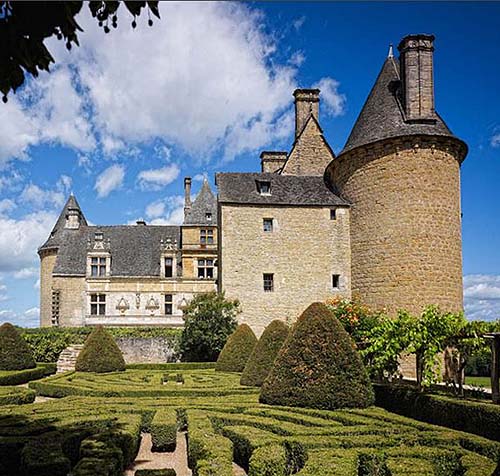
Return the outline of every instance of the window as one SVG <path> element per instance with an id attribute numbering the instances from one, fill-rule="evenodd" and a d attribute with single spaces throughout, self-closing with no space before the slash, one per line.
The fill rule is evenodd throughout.
<path id="1" fill-rule="evenodd" d="M 60 303 L 60 291 L 58 290 L 53 290 L 52 293 L 51 319 L 51 322 L 53 326 L 57 326 L 59 325 Z"/>
<path id="2" fill-rule="evenodd" d="M 258 184 L 258 189 L 260 194 L 263 195 L 270 195 L 271 193 L 271 183 L 268 181 L 259 181 Z"/>
<path id="3" fill-rule="evenodd" d="M 213 229 L 201 229 L 200 232 L 200 244 L 213 244 L 214 242 Z"/>
<path id="4" fill-rule="evenodd" d="M 94 277 L 102 277 L 106 276 L 106 257 L 91 257 L 91 276 Z"/>
<path id="5" fill-rule="evenodd" d="M 95 241 L 102 241 L 103 239 L 103 233 L 101 232 L 96 232 L 95 235 Z"/>
<path id="6" fill-rule="evenodd" d="M 165 297 L 165 315 L 172 315 L 173 313 L 173 295 L 171 294 L 166 294 Z"/>
<path id="7" fill-rule="evenodd" d="M 337 218 L 336 209 L 330 209 L 330 219 L 332 220 L 336 220 Z"/>
<path id="8" fill-rule="evenodd" d="M 336 274 L 333 274 L 332 277 L 332 287 L 336 289 L 338 289 L 340 286 L 340 275 Z"/>
<path id="9" fill-rule="evenodd" d="M 95 315 L 104 316 L 106 307 L 106 294 L 90 294 L 90 314 Z"/>
<path id="10" fill-rule="evenodd" d="M 199 259 L 198 262 L 198 278 L 203 279 L 213 279 L 214 277 L 214 260 L 212 259 Z"/>
<path id="11" fill-rule="evenodd" d="M 263 288 L 265 292 L 273 292 L 274 290 L 274 275 L 272 274 L 267 273 L 263 274 Z"/>
<path id="12" fill-rule="evenodd" d="M 169 257 L 168 257 L 164 259 L 165 263 L 165 277 L 168 278 L 172 278 L 173 276 L 173 258 Z"/>
<path id="13" fill-rule="evenodd" d="M 212 220 L 212 213 L 207 213 L 209 212 L 205 213 L 205 217 L 207 222 L 211 222 Z"/>
<path id="14" fill-rule="evenodd" d="M 273 230 L 273 219 L 271 218 L 264 218 L 263 221 L 263 231 L 266 232 L 272 232 Z"/>

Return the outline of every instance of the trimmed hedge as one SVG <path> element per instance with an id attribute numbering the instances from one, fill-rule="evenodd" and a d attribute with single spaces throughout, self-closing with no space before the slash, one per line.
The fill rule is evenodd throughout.
<path id="1" fill-rule="evenodd" d="M 396 413 L 418 420 L 478 435 L 496 441 L 500 441 L 500 406 L 489 403 L 463 400 L 444 396 L 418 392 L 415 388 L 405 385 L 374 384 L 376 405 Z"/>
<path id="2" fill-rule="evenodd" d="M 275 445 L 264 446 L 255 450 L 250 458 L 248 476 L 283 476 L 286 474 L 287 464 L 286 452 L 282 445 L 274 444 Z"/>
<path id="3" fill-rule="evenodd" d="M 149 370 L 162 370 L 166 371 L 183 370 L 200 370 L 215 369 L 215 362 L 187 362 L 185 363 L 134 363 L 126 365 L 126 369 Z"/>
<path id="4" fill-rule="evenodd" d="M 176 476 L 176 472 L 174 469 L 168 468 L 166 469 L 140 469 L 135 471 L 134 476 Z"/>
<path id="5" fill-rule="evenodd" d="M 64 327 L 22 328 L 18 329 L 31 348 L 35 361 L 38 362 L 57 362 L 61 352 L 70 345 L 75 344 L 83 344 L 92 331 L 94 327 L 87 326 L 74 328 Z M 118 327 L 116 328 L 107 328 L 108 332 L 115 338 L 149 338 L 160 337 L 168 341 L 173 349 L 177 351 L 179 348 L 180 336 L 183 330 L 163 327 Z"/>
<path id="6" fill-rule="evenodd" d="M 28 345 L 15 327 L 9 323 L 5 323 L 0 326 L 0 370 L 19 370 L 28 369 L 36 367 L 35 361 Z"/>
<path id="7" fill-rule="evenodd" d="M 270 373 L 261 387 L 260 402 L 274 405 L 295 406 L 326 409 L 348 408 L 365 408 L 373 403 L 373 390 L 366 370 L 353 342 L 341 324 L 323 303 L 314 303 L 307 308 L 295 323 L 277 357 Z"/>
<path id="8" fill-rule="evenodd" d="M 26 388 L 18 387 L 0 387 L 0 405 L 17 405 L 24 404 L 33 403 L 35 399 L 36 393 L 32 390 Z"/>
<path id="9" fill-rule="evenodd" d="M 92 372 L 101 373 L 119 371 L 125 371 L 125 362 L 122 354 L 112 336 L 101 326 L 97 326 L 86 340 L 83 348 L 76 359 L 75 370 L 85 372 Z"/>
<path id="10" fill-rule="evenodd" d="M 261 386 L 269 373 L 280 350 L 289 333 L 289 327 L 282 321 L 278 320 L 274 320 L 267 326 L 254 349 L 247 362 L 240 380 L 241 385 L 252 386 Z"/>
<path id="11" fill-rule="evenodd" d="M 177 416 L 174 409 L 165 409 L 163 410 L 158 410 L 153 419 L 151 425 L 152 447 L 152 452 L 175 452 L 177 435 Z"/>
<path id="12" fill-rule="evenodd" d="M 55 373 L 57 369 L 56 364 L 38 363 L 36 367 L 32 369 L 28 369 L 13 371 L 0 371 L 0 386 L 9 385 L 18 385 L 26 383 L 30 381 L 40 379 Z"/>
<path id="13" fill-rule="evenodd" d="M 240 324 L 234 332 L 229 337 L 218 358 L 215 369 L 222 372 L 242 372 L 257 342 L 257 338 L 251 328 L 246 324 Z"/>
<path id="14" fill-rule="evenodd" d="M 66 476 L 70 469 L 70 461 L 64 454 L 62 448 L 62 435 L 58 432 L 48 432 L 30 441 L 25 445 L 21 455 L 21 473 L 25 476 Z"/>

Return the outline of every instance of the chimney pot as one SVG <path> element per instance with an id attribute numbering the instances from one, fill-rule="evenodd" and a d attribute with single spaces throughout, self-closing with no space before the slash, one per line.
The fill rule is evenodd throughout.
<path id="1" fill-rule="evenodd" d="M 319 122 L 319 101 L 320 89 L 296 89 L 293 94 L 295 99 L 295 109 L 296 131 L 295 137 L 297 138 L 302 131 L 308 119 L 312 114 Z"/>

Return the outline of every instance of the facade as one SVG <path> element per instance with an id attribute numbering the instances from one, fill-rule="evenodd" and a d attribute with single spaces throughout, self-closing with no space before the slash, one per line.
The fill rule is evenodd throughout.
<path id="1" fill-rule="evenodd" d="M 89 226 L 75 196 L 70 196 L 48 240 L 40 247 L 41 271 L 40 291 L 41 297 L 41 326 L 80 326 L 101 324 L 113 326 L 141 325 L 182 326 L 182 309 L 194 295 L 215 290 L 217 243 L 217 212 L 216 199 L 206 179 L 195 201 L 191 204 L 191 178 L 185 178 L 185 204 L 184 223 L 180 226 L 151 226 L 139 221 L 136 225 L 104 226 Z"/>
<path id="2" fill-rule="evenodd" d="M 392 48 L 342 151 L 335 157 L 320 127 L 320 91 L 316 89 L 295 90 L 295 139 L 290 151 L 267 151 L 262 153 L 260 173 L 216 173 L 217 201 L 206 182 L 193 204 L 190 198 L 191 179 L 185 181 L 185 221 L 181 227 L 132 226 L 89 227 L 74 197 L 70 198 L 49 239 L 39 250 L 41 261 L 41 325 L 137 324 L 182 325 L 182 306 L 196 293 L 217 289 L 242 302 L 240 320 L 250 325 L 258 335 L 274 318 L 292 322 L 313 301 L 323 301 L 332 295 L 355 296 L 373 308 L 386 308 L 390 314 L 402 308 L 419 313 L 427 304 L 436 304 L 447 310 L 463 309 L 462 278 L 460 190 L 460 165 L 467 153 L 466 143 L 455 137 L 435 109 L 433 75 L 433 35 L 409 35 L 399 43 L 399 58 L 393 57 Z"/>

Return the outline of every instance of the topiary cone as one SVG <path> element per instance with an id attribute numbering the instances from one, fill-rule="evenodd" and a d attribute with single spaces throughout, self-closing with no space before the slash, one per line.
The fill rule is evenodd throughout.
<path id="1" fill-rule="evenodd" d="M 261 388 L 260 402 L 275 405 L 308 407 L 321 409 L 356 408 L 364 408 L 374 403 L 374 396 L 372 386 L 366 370 L 352 340 L 341 324 L 323 303 L 314 303 L 304 311 L 292 328 L 276 359 L 273 367 Z"/>
<path id="2" fill-rule="evenodd" d="M 254 349 L 247 362 L 240 380 L 240 385 L 253 386 L 261 386 L 268 375 L 281 348 L 289 333 L 289 328 L 282 320 L 274 320 L 267 326 Z"/>
<path id="3" fill-rule="evenodd" d="M 242 372 L 257 342 L 257 338 L 251 328 L 246 324 L 241 324 L 236 329 L 229 337 L 218 358 L 215 370 L 225 372 Z"/>
<path id="4" fill-rule="evenodd" d="M 33 357 L 32 352 L 29 346 L 25 340 L 20 334 L 18 330 L 10 323 L 5 323 L 0 326 L 0 370 L 19 370 L 37 367 Z"/>
<path id="5" fill-rule="evenodd" d="M 87 338 L 81 351 L 78 356 L 76 361 L 75 370 L 85 372 L 95 372 L 100 373 L 117 371 L 121 371 L 125 370 L 125 362 L 121 351 L 111 335 L 101 326 L 97 326 Z"/>

